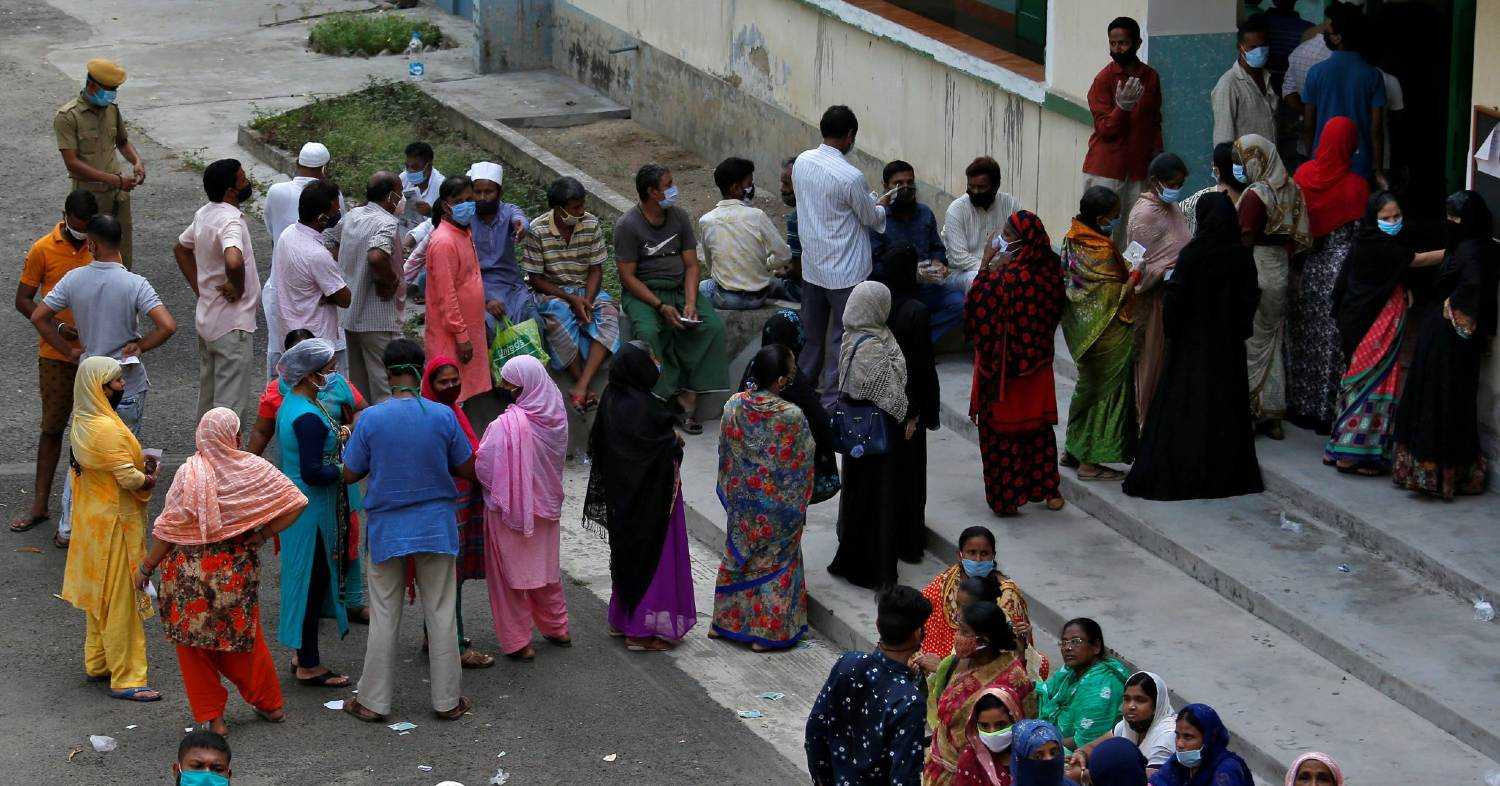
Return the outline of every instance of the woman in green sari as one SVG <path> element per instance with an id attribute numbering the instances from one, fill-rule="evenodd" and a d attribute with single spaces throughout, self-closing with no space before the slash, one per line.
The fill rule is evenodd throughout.
<path id="1" fill-rule="evenodd" d="M 1058 726 L 1066 755 L 1111 732 L 1121 718 L 1121 700 L 1129 673 L 1123 663 L 1111 655 L 1105 646 L 1102 630 L 1094 619 L 1078 618 L 1066 623 L 1061 630 L 1060 647 L 1064 668 L 1058 670 L 1045 682 L 1036 683 L 1039 707 L 1037 717 Z"/>
<path id="2" fill-rule="evenodd" d="M 1133 286 L 1131 270 L 1109 239 L 1122 210 L 1117 194 L 1101 185 L 1087 188 L 1080 202 L 1080 209 L 1063 241 L 1061 253 L 1065 276 L 1067 303 L 1060 324 L 1077 369 L 1077 382 L 1069 410 L 1065 454 L 1060 463 L 1076 468 L 1079 480 L 1119 480 L 1124 473 L 1103 465 L 1114 462 L 1127 463 L 1133 461 L 1137 434 L 1134 401 L 1130 296 Z"/>

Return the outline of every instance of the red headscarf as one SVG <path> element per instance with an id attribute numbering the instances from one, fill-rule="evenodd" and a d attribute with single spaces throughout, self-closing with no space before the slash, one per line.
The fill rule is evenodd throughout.
<path id="1" fill-rule="evenodd" d="M 1322 237 L 1345 225 L 1362 217 L 1370 191 L 1365 179 L 1351 170 L 1352 157 L 1359 143 L 1358 131 L 1354 122 L 1347 117 L 1337 116 L 1329 119 L 1323 127 L 1315 157 L 1298 168 L 1293 179 L 1302 191 L 1308 208 L 1310 231 L 1313 237 Z"/>
<path id="2" fill-rule="evenodd" d="M 427 399 L 441 403 L 437 397 L 433 385 L 433 380 L 438 370 L 446 366 L 450 366 L 461 371 L 461 367 L 457 361 L 445 356 L 435 356 L 428 361 L 424 372 L 421 387 L 422 396 Z M 456 417 L 470 444 L 472 450 L 478 450 L 479 441 L 467 416 L 458 405 L 450 405 L 452 410 Z"/>

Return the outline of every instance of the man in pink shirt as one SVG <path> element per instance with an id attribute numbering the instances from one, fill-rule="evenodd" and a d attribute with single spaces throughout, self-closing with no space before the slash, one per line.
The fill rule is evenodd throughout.
<path id="1" fill-rule="evenodd" d="M 227 407 L 246 420 L 251 397 L 252 335 L 256 329 L 260 284 L 248 224 L 240 206 L 251 199 L 254 191 L 240 163 L 234 159 L 221 159 L 210 164 L 203 173 L 203 185 L 209 201 L 196 212 L 192 222 L 179 237 L 173 252 L 178 265 L 197 298 L 195 318 L 199 350 L 199 417 L 213 407 Z"/>
<path id="2" fill-rule="evenodd" d="M 338 264 L 323 242 L 323 231 L 338 208 L 338 194 L 335 187 L 323 181 L 315 181 L 306 185 L 299 196 L 298 221 L 286 227 L 275 243 L 272 258 L 273 269 L 277 271 L 276 280 L 278 314 L 282 325 L 289 331 L 300 328 L 310 330 L 316 338 L 327 340 L 333 345 L 340 372 L 347 375 L 347 352 L 337 309 L 349 307 L 353 296 L 343 277 Z"/>

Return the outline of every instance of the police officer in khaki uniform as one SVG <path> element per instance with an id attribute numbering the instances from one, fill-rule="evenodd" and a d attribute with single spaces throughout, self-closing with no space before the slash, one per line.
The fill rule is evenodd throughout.
<path id="1" fill-rule="evenodd" d="M 128 138 L 126 127 L 115 102 L 117 89 L 125 80 L 127 72 L 118 65 L 103 58 L 88 61 L 86 83 L 79 96 L 60 107 L 54 118 L 54 129 L 62 158 L 75 186 L 94 192 L 100 213 L 113 214 L 122 225 L 123 235 L 119 248 L 124 265 L 128 268 L 132 265 L 132 224 L 129 192 L 144 182 L 147 173 L 143 161 Z M 133 174 L 121 173 L 116 149 L 133 167 Z"/>

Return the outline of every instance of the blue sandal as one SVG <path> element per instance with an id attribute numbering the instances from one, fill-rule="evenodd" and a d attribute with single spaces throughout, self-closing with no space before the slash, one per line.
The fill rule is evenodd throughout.
<path id="1" fill-rule="evenodd" d="M 109 694 L 112 698 L 143 703 L 148 702 L 154 702 L 162 699 L 162 694 L 158 691 L 148 686 L 142 687 L 134 687 L 125 689 L 118 691 L 110 691 Z M 140 697 L 141 692 L 148 692 L 156 694 L 150 697 Z"/>

